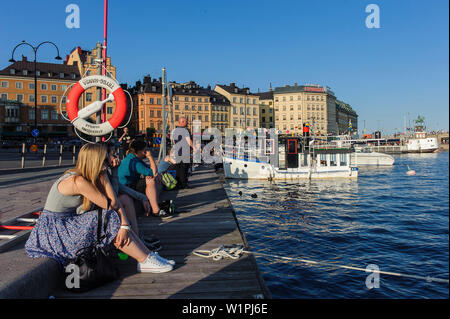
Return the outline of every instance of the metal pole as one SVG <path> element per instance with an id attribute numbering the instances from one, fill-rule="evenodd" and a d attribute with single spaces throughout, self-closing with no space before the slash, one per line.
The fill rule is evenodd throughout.
<path id="1" fill-rule="evenodd" d="M 43 156 L 42 163 L 42 167 L 46 166 L 45 165 L 46 158 L 47 144 L 45 144 L 44 147 Z"/>
<path id="2" fill-rule="evenodd" d="M 162 109 L 163 126 L 162 135 L 162 140 L 160 146 L 160 150 L 158 158 L 158 161 L 166 157 L 166 71 L 165 66 L 162 70 L 162 104 L 163 102 Z"/>
<path id="3" fill-rule="evenodd" d="M 108 0 L 104 0 L 104 31 L 103 50 L 102 54 L 103 62 L 102 75 L 106 76 L 107 58 L 107 31 L 108 11 Z M 106 122 L 106 105 L 107 104 L 103 105 L 102 114 L 102 122 Z M 102 100 L 106 100 L 106 90 L 102 88 Z M 104 141 L 105 139 L 103 136 L 102 140 Z"/>
<path id="4" fill-rule="evenodd" d="M 96 48 L 97 57 L 97 61 L 96 61 L 98 66 L 97 69 L 97 73 L 98 75 L 102 75 L 102 62 L 100 62 L 102 58 L 101 45 L 98 41 Z M 100 109 L 100 111 L 96 113 L 96 124 L 101 124 L 102 122 L 102 112 Z M 97 100 L 101 102 L 102 96 L 102 88 L 97 88 Z M 97 143 L 101 141 L 101 137 L 96 137 L 96 141 Z"/>
<path id="5" fill-rule="evenodd" d="M 34 129 L 37 129 L 37 50 L 33 49 L 34 51 L 35 58 L 34 59 L 34 93 L 35 91 L 34 98 L 34 102 L 35 106 L 34 115 L 35 116 L 34 123 Z M 37 137 L 34 137 L 34 143 L 36 144 Z"/>
<path id="6" fill-rule="evenodd" d="M 25 156 L 25 143 L 23 143 L 22 146 L 22 155 L 21 164 L 21 168 L 24 168 Z"/>
<path id="7" fill-rule="evenodd" d="M 59 166 L 61 166 L 62 160 L 63 145 L 61 144 L 60 143 L 59 158 Z"/>
<path id="8" fill-rule="evenodd" d="M 76 151 L 76 147 L 77 146 L 73 145 L 73 152 L 72 150 L 73 154 L 73 164 L 75 164 L 75 157 Z"/>

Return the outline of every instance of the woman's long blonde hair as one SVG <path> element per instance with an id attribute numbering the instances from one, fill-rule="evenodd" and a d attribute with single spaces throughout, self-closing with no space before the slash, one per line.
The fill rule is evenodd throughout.
<path id="1" fill-rule="evenodd" d="M 77 162 L 75 168 L 67 171 L 68 172 L 74 172 L 83 177 L 87 180 L 100 192 L 104 193 L 104 189 L 101 183 L 100 179 L 100 175 L 104 167 L 105 160 L 107 155 L 107 149 L 106 145 L 102 144 L 86 144 L 82 146 L 79 152 Z M 92 203 L 87 197 L 83 197 L 83 210 L 87 210 L 91 207 Z"/>

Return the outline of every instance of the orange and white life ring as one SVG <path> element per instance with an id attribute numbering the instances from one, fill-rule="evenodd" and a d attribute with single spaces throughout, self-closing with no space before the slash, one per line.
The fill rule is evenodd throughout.
<path id="1" fill-rule="evenodd" d="M 123 90 L 120 86 L 114 79 L 105 76 L 93 75 L 81 79 L 72 87 L 68 95 L 66 106 L 68 116 L 70 121 L 77 129 L 90 136 L 103 136 L 111 132 L 121 124 L 126 114 L 127 108 L 127 102 L 125 94 Z M 111 93 L 105 101 L 96 101 L 79 111 L 78 109 L 79 99 L 82 93 L 87 89 L 93 87 L 101 87 L 107 90 Z M 112 117 L 106 122 L 99 124 L 91 123 L 85 120 L 87 118 L 94 113 L 99 111 L 106 102 L 110 102 L 114 100 L 116 105 Z"/>

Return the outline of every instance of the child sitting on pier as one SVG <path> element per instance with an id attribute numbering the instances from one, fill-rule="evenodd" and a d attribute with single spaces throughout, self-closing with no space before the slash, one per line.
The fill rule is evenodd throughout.
<path id="1" fill-rule="evenodd" d="M 86 144 L 80 150 L 75 168 L 68 171 L 55 182 L 49 192 L 45 206 L 25 246 L 25 250 L 30 257 L 49 257 L 54 259 L 64 266 L 77 257 L 77 252 L 96 243 L 98 217 L 97 210 L 89 210 L 93 203 L 103 209 L 102 217 L 106 226 L 101 246 L 106 246 L 112 243 L 120 250 L 138 261 L 137 272 L 149 272 L 158 273 L 172 271 L 174 262 L 161 257 L 157 253 L 151 252 L 131 229 L 128 219 L 121 204 L 114 191 L 106 172 L 108 158 L 106 145 L 97 144 Z M 76 209 L 82 204 L 84 213 L 77 214 Z"/>

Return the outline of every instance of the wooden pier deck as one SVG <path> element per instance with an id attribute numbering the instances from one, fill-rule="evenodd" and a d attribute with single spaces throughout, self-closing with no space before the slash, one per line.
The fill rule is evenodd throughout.
<path id="1" fill-rule="evenodd" d="M 140 232 L 155 234 L 161 241 L 163 248 L 159 253 L 163 257 L 173 259 L 177 262 L 173 271 L 161 274 L 141 273 L 136 273 L 136 262 L 130 258 L 126 261 L 115 260 L 121 272 L 121 278 L 114 282 L 86 293 L 76 294 L 60 290 L 56 291 L 53 295 L 57 298 L 148 298 L 156 299 L 165 298 L 190 299 L 204 298 L 211 299 L 248 298 L 270 298 L 270 293 L 267 289 L 261 277 L 254 256 L 245 254 L 237 260 L 225 259 L 217 261 L 192 255 L 193 250 L 210 250 L 221 245 L 242 244 L 246 245 L 245 235 L 241 234 L 233 210 L 220 181 L 213 168 L 202 168 L 190 177 L 190 184 L 191 188 L 178 191 L 165 192 L 164 196 L 176 197 L 175 202 L 178 213 L 173 218 L 165 220 L 151 217 L 143 217 L 139 219 Z"/>

